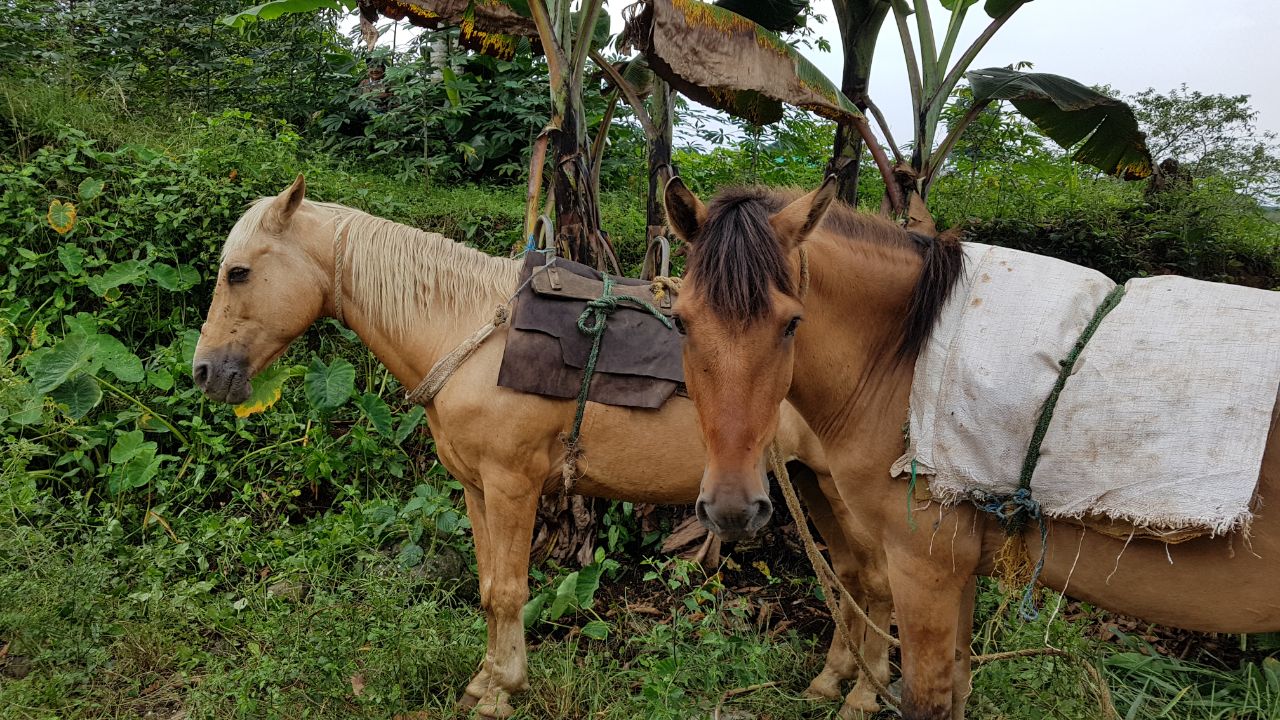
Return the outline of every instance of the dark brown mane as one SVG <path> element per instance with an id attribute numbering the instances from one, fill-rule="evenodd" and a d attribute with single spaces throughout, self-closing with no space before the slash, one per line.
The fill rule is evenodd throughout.
<path id="1" fill-rule="evenodd" d="M 769 290 L 774 287 L 787 294 L 794 294 L 790 267 L 769 221 L 770 216 L 783 208 L 787 202 L 780 193 L 760 187 L 727 189 L 718 194 L 709 204 L 707 217 L 692 244 L 693 250 L 686 269 L 688 276 L 696 278 L 708 303 L 717 315 L 743 323 L 759 318 L 771 309 Z"/>
<path id="2" fill-rule="evenodd" d="M 745 324 L 764 315 L 771 309 L 769 289 L 774 288 L 790 296 L 796 294 L 790 268 L 768 218 L 800 196 L 800 192 L 759 187 L 725 189 L 709 202 L 707 219 L 695 239 L 686 274 L 695 279 L 708 304 L 720 317 Z M 963 250 L 957 238 L 949 234 L 933 237 L 910 233 L 885 218 L 857 211 L 836 201 L 823 219 L 823 229 L 852 240 L 912 247 L 922 259 L 921 272 L 909 298 L 895 355 L 902 360 L 916 357 L 928 339 L 942 309 L 963 269 Z"/>

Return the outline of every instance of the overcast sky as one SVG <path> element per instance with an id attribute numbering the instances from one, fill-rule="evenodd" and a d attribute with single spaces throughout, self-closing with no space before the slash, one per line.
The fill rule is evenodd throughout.
<path id="1" fill-rule="evenodd" d="M 1002 66 L 1021 61 L 1033 62 L 1037 71 L 1066 75 L 1087 85 L 1108 84 L 1125 95 L 1152 87 L 1164 93 L 1183 84 L 1206 93 L 1251 94 L 1260 129 L 1280 132 L 1280 0 L 1227 0 L 1211 4 L 1198 0 L 1037 0 L 1022 7 L 978 55 L 971 68 Z M 910 101 L 901 46 L 896 28 L 890 16 L 878 41 L 869 94 L 885 114 L 898 142 L 907 142 L 911 134 Z M 830 0 L 815 0 L 815 6 L 828 20 L 816 29 L 831 42 L 832 53 L 806 49 L 805 54 L 838 85 L 843 61 Z M 988 19 L 979 4 L 970 9 L 954 55 L 958 56 L 986 26 Z M 930 0 L 939 43 L 950 14 Z M 608 1 L 616 30 L 625 0 Z"/>
<path id="2" fill-rule="evenodd" d="M 1066 75 L 1087 85 L 1108 84 L 1124 95 L 1152 87 L 1164 93 L 1184 83 L 1191 89 L 1207 93 L 1250 94 L 1259 129 L 1280 132 L 1280 0 L 1224 0 L 1213 4 L 1198 0 L 1040 0 L 1024 5 L 979 54 L 971 68 L 1002 66 L 1029 60 L 1037 71 Z M 871 97 L 884 112 L 898 142 L 907 142 L 911 136 L 910 97 L 906 82 L 906 69 L 896 28 L 890 16 L 878 42 L 870 90 Z M 843 61 L 831 0 L 815 0 L 815 8 L 828 19 L 816 29 L 834 48 L 829 54 L 811 48 L 804 53 L 838 85 Z M 989 22 L 979 3 L 970 10 L 954 55 L 958 56 Z M 937 0 L 930 0 L 939 43 L 949 16 Z M 632 0 L 607 0 L 615 33 L 621 28 L 621 12 Z M 390 42 L 389 31 L 381 41 Z"/>

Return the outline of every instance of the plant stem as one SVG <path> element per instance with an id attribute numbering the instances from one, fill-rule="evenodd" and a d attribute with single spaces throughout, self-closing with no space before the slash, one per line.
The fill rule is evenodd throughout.
<path id="1" fill-rule="evenodd" d="M 869 96 L 864 96 L 863 101 L 872 114 L 885 137 L 885 141 L 893 153 L 895 158 L 895 162 L 902 163 L 905 161 L 895 140 L 892 134 L 889 126 L 882 112 Z"/>
<path id="2" fill-rule="evenodd" d="M 188 439 L 173 425 L 160 414 L 133 396 L 109 382 L 97 376 L 93 376 L 97 381 L 119 396 L 140 408 L 145 412 L 148 413 L 172 432 L 181 442 L 184 447 L 189 445 Z"/>
<path id="3" fill-rule="evenodd" d="M 945 100 L 980 51 L 1005 22 L 1021 7 L 1022 2 L 1014 5 L 1003 14 L 993 20 L 965 51 L 957 61 L 955 65 L 942 81 L 930 99 L 931 104 L 940 99 Z"/>
<path id="4" fill-rule="evenodd" d="M 657 136 L 657 130 L 636 90 L 617 70 L 611 63 L 597 52 L 593 50 L 590 54 L 592 60 L 606 72 L 632 108 L 637 119 L 650 142 Z"/>

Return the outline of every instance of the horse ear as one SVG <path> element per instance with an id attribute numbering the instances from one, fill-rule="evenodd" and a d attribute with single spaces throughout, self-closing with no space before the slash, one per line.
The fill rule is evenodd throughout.
<path id="1" fill-rule="evenodd" d="M 835 175 L 828 175 L 820 187 L 814 191 L 794 201 L 770 218 L 771 223 L 777 236 L 785 247 L 794 247 L 805 241 L 822 220 L 837 194 L 838 184 Z"/>
<path id="2" fill-rule="evenodd" d="M 297 210 L 305 196 L 305 182 L 303 174 L 299 174 L 291 185 L 276 197 L 272 204 L 271 210 L 268 219 L 269 229 L 276 232 L 282 232 L 289 224 L 292 217 Z"/>
<path id="3" fill-rule="evenodd" d="M 698 198 L 692 193 L 678 176 L 674 176 L 667 182 L 664 192 L 664 202 L 667 221 L 677 237 L 686 242 L 692 242 L 707 218 L 706 208 Z"/>

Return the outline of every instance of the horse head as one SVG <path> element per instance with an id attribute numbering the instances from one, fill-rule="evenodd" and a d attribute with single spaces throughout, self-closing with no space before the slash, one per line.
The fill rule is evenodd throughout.
<path id="1" fill-rule="evenodd" d="M 780 406 L 791 384 L 795 337 L 802 320 L 801 290 L 803 279 L 796 250 L 817 227 L 836 193 L 834 181 L 786 205 L 774 193 L 751 189 L 726 191 L 706 207 L 675 177 L 666 186 L 665 199 L 668 220 L 674 232 L 692 248 L 683 288 L 675 307 L 678 328 L 685 334 L 684 357 L 686 384 L 695 403 L 708 452 L 696 512 L 703 524 L 722 538 L 732 540 L 752 535 L 768 522 L 771 512 L 764 455 L 777 430 Z"/>
<path id="2" fill-rule="evenodd" d="M 326 255 L 319 240 L 326 217 L 304 202 L 305 182 L 301 175 L 278 196 L 260 199 L 236 222 L 224 246 L 213 297 L 193 359 L 193 381 L 211 400 L 239 404 L 251 395 L 250 379 L 271 364 L 324 312 L 332 277 L 324 262 L 332 262 L 332 254 Z"/>

